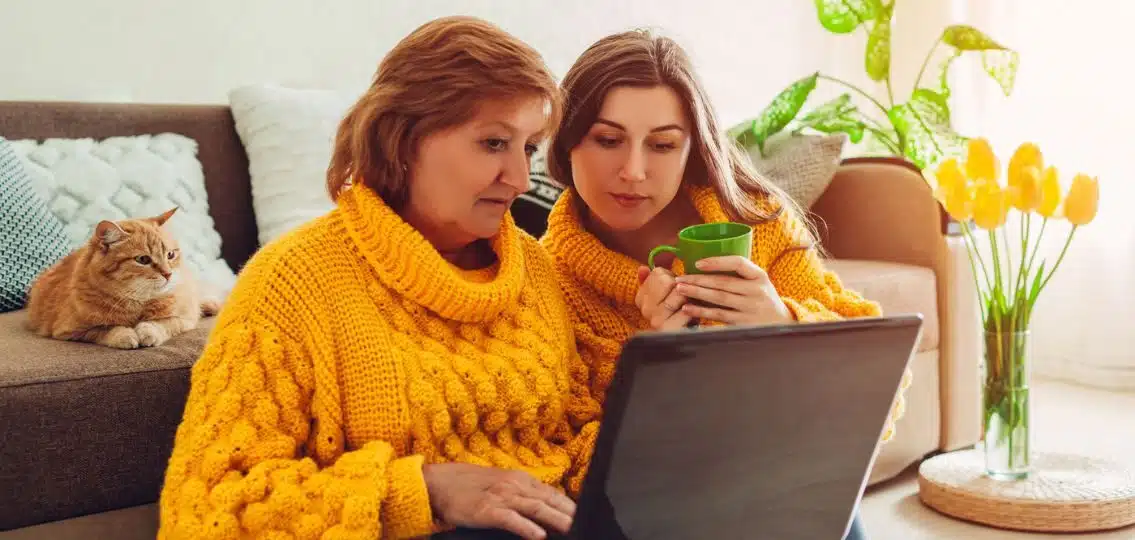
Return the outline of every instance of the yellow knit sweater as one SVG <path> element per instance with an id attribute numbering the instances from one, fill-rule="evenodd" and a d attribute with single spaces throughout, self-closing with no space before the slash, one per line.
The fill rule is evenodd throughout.
<path id="1" fill-rule="evenodd" d="M 551 212 L 547 232 L 541 240 L 554 257 L 562 277 L 565 295 L 576 319 L 576 338 L 584 366 L 573 371 L 573 392 L 582 398 L 575 401 L 581 407 L 588 403 L 582 396 L 591 396 L 595 407 L 600 407 L 615 373 L 616 362 L 624 343 L 636 333 L 650 328 L 633 301 L 639 286 L 636 272 L 642 263 L 608 248 L 582 225 L 578 196 L 570 189 L 563 193 Z M 751 260 L 765 270 L 786 305 L 798 321 L 810 322 L 881 315 L 880 306 L 843 287 L 838 277 L 825 268 L 815 249 L 796 249 L 805 237 L 804 223 L 784 213 L 778 220 L 754 226 Z M 705 222 L 730 221 L 711 188 L 693 187 L 678 194 L 690 198 Z M 904 403 L 900 392 L 894 407 L 890 424 L 883 437 L 884 443 L 893 437 L 893 424 L 903 413 Z M 586 446 L 597 430 L 590 426 L 574 444 Z M 910 385 L 910 371 L 904 377 L 902 389 Z M 681 261 L 675 261 L 675 272 L 682 274 Z M 592 410 L 592 417 L 599 417 L 599 411 Z"/>
<path id="2" fill-rule="evenodd" d="M 160 496 L 161 539 L 261 538 L 342 539 L 408 538 L 435 530 L 421 469 L 425 462 L 463 462 L 528 471 L 545 483 L 559 485 L 575 466 L 566 446 L 574 431 L 568 418 L 571 363 L 578 364 L 569 315 L 556 281 L 553 262 L 534 239 L 520 231 L 509 217 L 492 244 L 499 263 L 480 271 L 462 271 L 447 263 L 430 244 L 369 190 L 358 185 L 346 192 L 335 210 L 262 249 L 245 268 L 201 358 L 192 369 L 192 386 Z"/>

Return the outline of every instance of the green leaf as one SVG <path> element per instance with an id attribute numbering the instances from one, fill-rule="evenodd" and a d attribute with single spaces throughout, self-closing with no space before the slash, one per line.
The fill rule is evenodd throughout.
<path id="1" fill-rule="evenodd" d="M 1008 96 L 1012 93 L 1019 64 L 1019 53 L 1009 50 L 996 50 L 992 51 L 983 51 L 982 56 L 982 64 L 984 69 L 1000 86 L 1004 94 Z"/>
<path id="2" fill-rule="evenodd" d="M 891 58 L 891 18 L 893 7 L 887 6 L 880 11 L 880 15 L 875 21 L 867 40 L 865 60 L 865 68 L 868 75 L 873 81 L 882 81 L 889 77 Z"/>
<path id="3" fill-rule="evenodd" d="M 937 92 L 948 98 L 951 93 L 948 77 L 950 67 L 953 61 L 961 55 L 962 51 L 958 49 L 951 49 L 950 54 L 942 61 L 938 68 L 938 79 Z"/>
<path id="4" fill-rule="evenodd" d="M 944 30 L 942 36 L 942 42 L 961 51 L 980 51 L 982 55 L 982 65 L 986 73 L 998 83 L 1006 96 L 1010 95 L 1014 86 L 1016 74 L 1019 66 L 1019 53 L 1000 44 L 976 28 L 966 25 L 951 25 Z"/>
<path id="5" fill-rule="evenodd" d="M 746 120 L 740 123 L 739 123 L 728 129 L 726 133 L 729 138 L 738 142 L 746 147 L 750 146 L 743 141 L 750 132 L 754 121 L 752 120 Z"/>
<path id="6" fill-rule="evenodd" d="M 897 134 L 892 129 L 884 130 L 869 126 L 866 126 L 867 134 L 864 151 L 866 155 L 883 155 L 890 156 L 903 155 L 899 146 Z"/>
<path id="7" fill-rule="evenodd" d="M 953 131 L 951 125 L 950 110 L 945 96 L 930 89 L 919 88 L 914 91 L 910 100 L 889 110 L 887 114 L 903 142 L 903 154 L 920 169 L 925 169 L 934 165 L 944 158 L 960 155 L 966 142 L 965 138 Z"/>
<path id="8" fill-rule="evenodd" d="M 765 142 L 773 135 L 781 131 L 796 117 L 811 93 L 815 89 L 818 76 L 818 71 L 793 83 L 777 95 L 773 100 L 749 125 L 747 129 L 731 129 L 730 134 L 743 146 L 747 148 L 757 146 L 763 156 Z"/>
<path id="9" fill-rule="evenodd" d="M 1046 261 L 1042 261 L 1035 276 L 1029 293 L 1028 302 L 1030 306 L 1034 304 L 1041 290 L 1041 285 L 1043 281 L 1045 266 Z"/>
<path id="10" fill-rule="evenodd" d="M 858 117 L 857 107 L 852 103 L 850 94 L 846 93 L 814 109 L 797 121 L 797 130 L 805 129 L 805 128 L 829 134 L 839 132 L 847 134 L 851 142 L 857 143 L 862 140 L 866 126 Z"/>
<path id="11" fill-rule="evenodd" d="M 853 31 L 865 22 L 875 20 L 883 10 L 881 0 L 815 0 L 819 20 L 822 26 L 829 31 L 838 34 L 845 34 Z"/>
<path id="12" fill-rule="evenodd" d="M 942 36 L 942 41 L 948 45 L 964 51 L 973 51 L 993 49 L 1003 49 L 1005 48 L 979 30 L 971 26 L 965 25 L 951 25 L 944 30 Z"/>

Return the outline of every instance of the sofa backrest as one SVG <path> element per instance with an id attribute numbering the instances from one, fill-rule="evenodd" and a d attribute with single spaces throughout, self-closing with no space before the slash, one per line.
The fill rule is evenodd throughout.
<path id="1" fill-rule="evenodd" d="M 26 101 L 0 101 L 0 136 L 9 139 L 87 138 L 100 139 L 116 136 L 129 136 L 170 132 L 181 134 L 198 141 L 198 158 L 202 163 L 211 214 L 222 240 L 222 257 L 237 272 L 257 249 L 257 228 L 253 209 L 247 156 L 234 127 L 234 121 L 227 105 L 107 103 Z"/>

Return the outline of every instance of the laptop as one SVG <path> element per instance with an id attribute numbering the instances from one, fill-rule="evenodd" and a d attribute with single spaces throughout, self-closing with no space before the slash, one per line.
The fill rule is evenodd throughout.
<path id="1" fill-rule="evenodd" d="M 917 314 L 805 324 L 734 327 L 639 334 L 626 344 L 607 398 L 603 422 L 570 533 L 548 538 L 631 540 L 714 538 L 841 540 L 845 536 L 866 483 L 899 385 L 921 334 L 922 318 Z M 458 530 L 437 538 L 516 538 L 503 532 Z"/>

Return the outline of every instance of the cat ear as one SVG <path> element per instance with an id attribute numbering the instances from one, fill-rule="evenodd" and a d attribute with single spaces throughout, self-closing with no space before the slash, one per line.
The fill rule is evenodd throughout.
<path id="1" fill-rule="evenodd" d="M 109 246 L 122 240 L 128 235 L 122 228 L 112 221 L 102 220 L 96 227 L 94 237 L 103 245 L 104 249 L 108 248 Z"/>
<path id="2" fill-rule="evenodd" d="M 180 208 L 176 206 L 157 217 L 152 218 L 152 221 L 156 222 L 160 226 L 164 225 L 177 211 Z"/>

